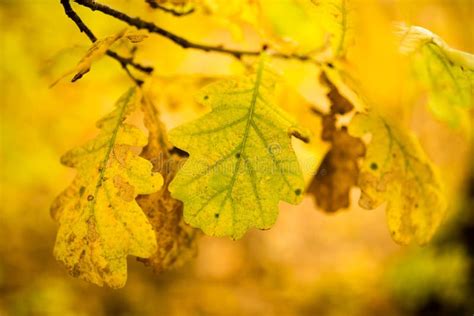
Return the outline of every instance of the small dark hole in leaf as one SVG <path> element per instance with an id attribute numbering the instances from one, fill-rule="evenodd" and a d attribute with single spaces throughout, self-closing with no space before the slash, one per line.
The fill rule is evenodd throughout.
<path id="1" fill-rule="evenodd" d="M 376 163 L 372 162 L 370 165 L 370 168 L 373 170 L 377 170 L 378 169 L 378 165 Z"/>
<path id="2" fill-rule="evenodd" d="M 241 154 L 240 153 L 236 153 L 235 156 L 235 157 L 239 159 L 241 156 Z"/>
<path id="3" fill-rule="evenodd" d="M 88 195 L 87 199 L 88 201 L 92 201 L 94 198 L 94 196 L 92 195 Z"/>
<path id="4" fill-rule="evenodd" d="M 301 195 L 302 192 L 301 189 L 297 189 L 294 191 L 297 196 Z"/>
<path id="5" fill-rule="evenodd" d="M 215 214 L 214 215 L 215 218 L 219 218 L 219 213 L 217 213 Z"/>
<path id="6" fill-rule="evenodd" d="M 204 97 L 204 100 L 208 100 L 209 98 L 208 94 L 207 96 L 206 94 Z"/>
<path id="7" fill-rule="evenodd" d="M 82 196 L 85 192 L 85 187 L 83 186 L 81 186 L 79 190 L 79 194 L 82 198 Z"/>
<path id="8" fill-rule="evenodd" d="M 334 68 L 334 65 L 332 63 L 328 63 L 327 66 L 332 69 Z"/>

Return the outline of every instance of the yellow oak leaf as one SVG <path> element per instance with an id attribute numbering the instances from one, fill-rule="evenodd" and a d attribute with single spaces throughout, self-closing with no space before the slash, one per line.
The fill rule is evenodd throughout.
<path id="1" fill-rule="evenodd" d="M 156 242 L 153 228 L 135 200 L 137 194 L 150 194 L 157 191 L 162 184 L 163 180 L 160 174 L 152 172 L 152 163 L 138 156 L 137 151 L 147 144 L 147 137 L 136 127 L 125 122 L 128 116 L 137 109 L 136 94 L 133 88 L 117 101 L 116 109 L 96 124 L 101 130 L 97 137 L 83 146 L 67 152 L 61 160 L 64 165 L 77 169 L 77 174 L 71 185 L 57 197 L 51 209 L 53 218 L 59 222 L 59 227 L 54 252 L 55 257 L 64 264 L 72 275 L 102 286 L 104 283 L 113 288 L 119 288 L 125 285 L 127 274 L 126 256 L 149 257 L 156 252 Z"/>
<path id="2" fill-rule="evenodd" d="M 359 202 L 361 207 L 368 209 L 376 208 L 384 202 L 387 202 L 386 210 L 389 229 L 394 240 L 402 244 L 407 244 L 414 241 L 420 244 L 425 244 L 430 240 L 445 215 L 446 204 L 440 181 L 434 167 L 427 157 L 415 137 L 406 130 L 397 126 L 381 116 L 373 113 L 365 114 L 358 113 L 353 119 L 349 128 L 350 133 L 356 137 L 361 137 L 371 134 L 371 140 L 367 147 L 365 159 L 361 168 L 358 183 L 362 193 Z"/>
<path id="3" fill-rule="evenodd" d="M 348 47 L 352 44 L 354 35 L 353 11 L 352 5 L 349 0 L 311 0 L 316 6 L 319 14 L 318 18 L 326 31 L 330 34 L 330 42 L 333 57 L 345 57 Z"/>

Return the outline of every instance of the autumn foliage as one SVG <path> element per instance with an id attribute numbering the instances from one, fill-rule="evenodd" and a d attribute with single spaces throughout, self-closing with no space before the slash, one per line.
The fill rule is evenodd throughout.
<path id="1" fill-rule="evenodd" d="M 455 28 L 443 33 L 439 25 L 426 18 L 409 19 L 403 14 L 386 14 L 384 10 L 416 10 L 402 0 L 393 5 L 346 0 L 159 0 L 123 1 L 62 0 L 55 4 L 61 24 L 71 28 L 70 45 L 65 38 L 55 49 L 60 51 L 38 78 L 49 99 L 68 104 L 54 120 L 60 124 L 69 125 L 77 105 L 92 104 L 76 119 L 75 136 L 59 140 L 55 152 L 73 147 L 60 157 L 61 164 L 72 169 L 69 177 L 57 175 L 66 171 L 51 163 L 56 173 L 43 208 L 49 203 L 56 236 L 47 246 L 71 276 L 96 285 L 126 290 L 131 256 L 161 276 L 186 268 L 209 249 L 209 244 L 224 242 L 249 252 L 243 256 L 232 252 L 225 267 L 248 267 L 251 276 L 266 266 L 250 239 L 267 251 L 272 263 L 271 247 L 280 248 L 283 262 L 292 244 L 300 244 L 300 253 L 337 251 L 310 246 L 317 223 L 345 217 L 351 219 L 336 229 L 323 232 L 328 239 L 349 234 L 355 217 L 362 217 L 361 242 L 368 250 L 374 239 L 388 249 L 422 249 L 415 246 L 437 247 L 437 236 L 463 222 L 453 209 L 469 209 L 469 198 L 463 193 L 471 167 L 474 63 L 472 40 L 454 36 Z M 459 245 L 451 262 L 448 254 L 429 248 L 414 253 L 412 267 L 439 259 L 438 266 L 422 271 L 419 284 L 428 284 L 443 268 L 463 277 L 446 279 L 449 294 L 429 294 L 462 308 L 466 307 L 470 258 Z M 335 313 L 327 312 L 322 295 L 319 303 L 310 304 L 311 298 L 299 298 L 284 314 L 306 314 L 341 315 L 348 310 L 334 308 Z M 412 272 L 401 263 L 383 277 L 394 297 L 410 292 L 398 279 L 398 274 L 410 278 Z M 90 42 L 77 53 L 67 50 L 77 39 Z M 403 305 L 406 310 L 416 311 L 417 302 L 429 302 L 413 294 L 413 306 Z M 277 314 L 264 307 L 261 312 L 238 311 L 234 314 Z M 449 5 L 432 0 L 433 7 L 447 13 Z M 269 279 L 284 283 L 285 268 Z M 374 311 L 396 310 L 381 303 Z M 303 217 L 296 215 L 298 209 L 308 210 Z M 1 10 L 8 12 L 15 6 L 8 4 Z M 204 314 L 223 314 L 209 309 Z M 382 278 L 368 282 L 375 286 Z M 376 235 L 367 238 L 373 228 Z"/>

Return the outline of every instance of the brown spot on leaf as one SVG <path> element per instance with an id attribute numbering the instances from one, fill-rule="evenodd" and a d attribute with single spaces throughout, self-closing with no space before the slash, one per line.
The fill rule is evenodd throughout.
<path id="1" fill-rule="evenodd" d="M 118 175 L 116 175 L 113 180 L 114 186 L 116 187 L 119 197 L 128 202 L 133 201 L 133 200 L 135 196 L 135 188 L 126 181 L 122 176 Z"/>

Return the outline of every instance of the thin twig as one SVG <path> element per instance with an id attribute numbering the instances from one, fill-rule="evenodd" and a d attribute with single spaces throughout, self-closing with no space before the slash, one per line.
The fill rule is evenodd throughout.
<path id="1" fill-rule="evenodd" d="M 122 67 L 129 77 L 134 81 L 136 85 L 140 87 L 141 86 L 143 85 L 144 81 L 135 77 L 126 66 L 122 66 Z"/>
<path id="2" fill-rule="evenodd" d="M 144 82 L 133 76 L 127 66 L 131 66 L 136 69 L 147 74 L 151 74 L 153 71 L 153 67 L 144 66 L 140 64 L 134 62 L 132 58 L 123 57 L 115 52 L 110 50 L 109 49 L 106 53 L 108 56 L 118 61 L 122 67 L 133 81 L 138 85 L 140 85 Z M 61 4 L 64 6 L 65 13 L 71 20 L 75 22 L 80 31 L 86 34 L 89 39 L 93 42 L 97 42 L 97 37 L 93 33 L 84 23 L 81 19 L 73 9 L 70 4 L 70 0 L 61 0 Z"/>
<path id="3" fill-rule="evenodd" d="M 195 10 L 196 9 L 192 8 L 190 10 L 182 12 L 177 11 L 173 9 L 167 8 L 157 3 L 156 0 L 145 0 L 146 3 L 148 3 L 150 7 L 154 9 L 158 9 L 171 14 L 178 17 L 185 16 L 190 14 L 194 12 Z"/>
<path id="4" fill-rule="evenodd" d="M 133 58 L 128 58 L 118 55 L 116 52 L 108 50 L 106 54 L 111 57 L 117 60 L 121 63 L 122 66 L 126 66 L 129 65 L 138 70 L 146 74 L 151 74 L 154 70 L 154 68 L 150 66 L 144 66 L 133 61 Z"/>
<path id="5" fill-rule="evenodd" d="M 102 4 L 98 3 L 93 0 L 74 0 L 75 2 L 92 10 L 102 12 L 102 13 L 113 17 L 139 29 L 144 29 L 151 33 L 155 33 L 167 38 L 183 48 L 187 48 L 196 49 L 208 52 L 216 52 L 231 55 L 238 59 L 245 55 L 246 56 L 257 56 L 261 54 L 262 50 L 239 50 L 229 49 L 219 45 L 215 46 L 196 43 L 190 41 L 180 36 L 166 30 L 158 26 L 151 22 L 145 21 L 137 17 L 131 17 L 124 13 Z M 287 59 L 297 59 L 297 60 L 313 62 L 317 64 L 320 63 L 310 58 L 310 56 L 306 55 L 275 53 L 270 56 Z"/>

